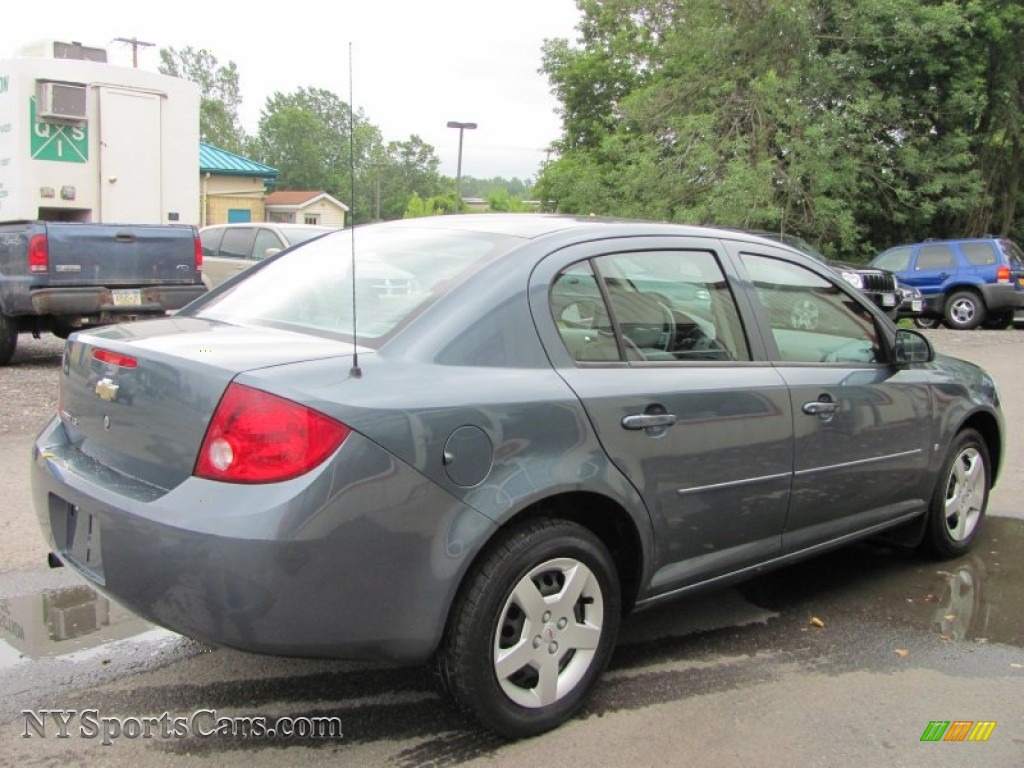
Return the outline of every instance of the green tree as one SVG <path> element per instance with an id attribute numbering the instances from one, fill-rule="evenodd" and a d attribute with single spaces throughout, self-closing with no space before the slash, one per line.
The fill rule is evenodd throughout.
<path id="1" fill-rule="evenodd" d="M 1024 11 L 1009 0 L 712 0 L 578 0 L 582 15 L 577 46 L 560 39 L 545 43 L 543 68 L 561 105 L 564 132 L 554 146 L 558 156 L 544 166 L 534 194 L 564 211 L 623 215 L 776 230 L 800 234 L 832 255 L 860 256 L 896 242 L 981 229 L 987 221 L 1008 232 L 1015 217 L 1020 183 L 1022 76 L 1019 49 Z"/>
<path id="2" fill-rule="evenodd" d="M 532 187 L 529 181 L 516 178 L 493 177 L 488 179 L 483 179 L 470 176 L 463 176 L 461 181 L 463 197 L 473 197 L 486 198 L 496 192 L 503 191 L 512 196 L 526 197 L 530 192 Z M 451 179 L 445 182 L 454 189 L 455 180 Z"/>
<path id="3" fill-rule="evenodd" d="M 380 218 L 387 219 L 401 218 L 405 213 L 410 196 L 414 194 L 424 200 L 442 193 L 441 179 L 437 170 L 440 162 L 433 147 L 414 134 L 405 141 L 393 141 L 388 143 L 382 160 L 374 163 L 375 173 L 374 183 L 375 195 L 379 184 L 380 196 Z"/>
<path id="4" fill-rule="evenodd" d="M 508 212 L 517 213 L 535 210 L 532 207 L 525 205 L 521 197 L 517 195 L 510 195 L 507 189 L 502 188 L 491 192 L 487 197 L 488 209 L 493 212 Z"/>
<path id="5" fill-rule="evenodd" d="M 966 11 L 974 22 L 973 28 L 987 55 L 978 59 L 979 78 L 983 80 L 986 98 L 974 133 L 974 152 L 978 155 L 980 175 L 985 185 L 986 196 L 962 221 L 963 234 L 976 235 L 990 233 L 1024 239 L 1024 218 L 1021 214 L 1022 176 L 1024 172 L 1024 57 L 1020 56 L 1024 35 L 1024 6 L 1015 0 L 990 0 L 984 3 L 966 3 Z"/>
<path id="6" fill-rule="evenodd" d="M 454 208 L 454 196 L 440 195 L 422 199 L 417 192 L 412 192 L 402 218 L 414 218 L 438 215 L 451 212 Z"/>
<path id="7" fill-rule="evenodd" d="M 161 73 L 196 82 L 200 90 L 200 137 L 202 141 L 238 154 L 243 151 L 246 137 L 238 116 L 238 109 L 242 101 L 240 93 L 239 74 L 234 61 L 221 66 L 217 59 L 209 50 L 186 47 L 180 50 L 173 48 L 161 48 L 159 69 Z"/>
<path id="8" fill-rule="evenodd" d="M 277 185 L 282 189 L 324 190 L 337 197 L 344 180 L 336 169 L 325 162 L 322 141 L 327 129 L 319 116 L 312 112 L 294 107 L 282 107 L 264 116 L 259 125 L 259 146 L 262 161 L 279 170 Z"/>
<path id="9" fill-rule="evenodd" d="M 355 223 L 370 221 L 373 214 L 374 190 L 374 158 L 382 155 L 380 130 L 369 121 L 361 109 L 350 112 L 349 105 L 329 90 L 309 87 L 286 94 L 275 92 L 267 101 L 262 111 L 257 136 L 251 148 L 261 161 L 280 170 L 279 187 L 283 189 L 304 189 L 323 190 L 349 204 Z"/>

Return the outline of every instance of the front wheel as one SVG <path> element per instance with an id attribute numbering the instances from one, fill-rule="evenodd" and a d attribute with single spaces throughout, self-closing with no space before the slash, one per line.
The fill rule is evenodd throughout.
<path id="1" fill-rule="evenodd" d="M 916 327 L 922 329 L 932 329 L 939 328 L 942 324 L 942 319 L 938 317 L 915 317 L 913 322 Z"/>
<path id="2" fill-rule="evenodd" d="M 610 658 L 618 631 L 621 608 L 620 588 L 617 571 L 605 545 L 591 531 L 566 520 L 535 520 L 510 530 L 472 569 L 454 607 L 436 662 L 443 686 L 461 709 L 470 713 L 486 727 L 509 739 L 535 735 L 556 727 L 574 715 Z"/>
<path id="3" fill-rule="evenodd" d="M 966 429 L 957 436 L 951 445 L 934 490 L 928 512 L 922 549 L 935 556 L 945 559 L 959 556 L 969 551 L 980 528 L 986 510 L 991 480 L 988 450 L 980 435 L 972 429 Z"/>

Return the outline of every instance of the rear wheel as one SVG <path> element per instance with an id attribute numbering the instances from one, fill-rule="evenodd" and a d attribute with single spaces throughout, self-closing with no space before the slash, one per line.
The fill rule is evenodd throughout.
<path id="1" fill-rule="evenodd" d="M 444 686 L 457 705 L 495 732 L 510 739 L 532 736 L 560 725 L 577 711 L 611 656 L 620 620 L 620 589 L 616 568 L 605 546 L 593 533 L 579 525 L 565 520 L 535 520 L 511 530 L 474 566 L 455 605 L 437 659 L 437 669 Z"/>
<path id="2" fill-rule="evenodd" d="M 12 358 L 16 348 L 18 339 L 18 330 L 17 325 L 13 318 L 0 314 L 0 365 L 6 365 Z"/>
<path id="3" fill-rule="evenodd" d="M 945 306 L 945 322 L 951 328 L 961 330 L 973 329 L 985 321 L 986 313 L 986 308 L 980 296 L 972 291 L 958 291 L 948 297 Z"/>
<path id="4" fill-rule="evenodd" d="M 925 535 L 921 545 L 926 552 L 941 558 L 952 558 L 963 554 L 971 548 L 985 515 L 991 479 L 988 450 L 980 435 L 972 429 L 966 429 L 955 438 L 949 450 L 933 494 L 927 515 Z"/>

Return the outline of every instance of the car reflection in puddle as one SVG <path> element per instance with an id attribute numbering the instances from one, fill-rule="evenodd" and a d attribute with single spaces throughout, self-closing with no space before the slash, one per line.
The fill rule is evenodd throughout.
<path id="1" fill-rule="evenodd" d="M 815 616 L 827 611 L 833 621 L 850 620 L 936 632 L 940 639 L 978 641 L 1024 646 L 1024 520 L 988 517 L 971 554 L 949 561 L 933 561 L 875 544 L 859 544 L 831 552 L 740 585 L 737 589 L 749 602 L 761 608 L 791 614 L 802 611 Z"/>
<path id="2" fill-rule="evenodd" d="M 896 633 L 924 631 L 943 641 L 980 641 L 1024 647 L 1024 520 L 989 517 L 971 554 L 954 560 L 936 561 L 878 543 L 861 543 L 835 550 L 725 589 L 714 590 L 639 613 L 625 622 L 620 635 L 619 661 L 630 646 L 631 664 L 643 664 L 643 645 L 661 639 L 718 635 L 723 631 L 756 650 L 788 645 L 794 636 L 786 628 L 796 624 L 806 629 L 809 617 L 820 617 L 830 629 L 840 628 L 849 641 L 883 627 Z M 746 628 L 739 636 L 731 630 Z M 678 652 L 688 653 L 686 643 Z"/>
<path id="3" fill-rule="evenodd" d="M 0 598 L 0 668 L 7 668 L 26 661 L 67 656 L 103 646 L 108 643 L 135 637 L 153 631 L 153 626 L 117 605 L 85 584 L 71 584 L 66 586 L 49 587 L 33 593 Z"/>

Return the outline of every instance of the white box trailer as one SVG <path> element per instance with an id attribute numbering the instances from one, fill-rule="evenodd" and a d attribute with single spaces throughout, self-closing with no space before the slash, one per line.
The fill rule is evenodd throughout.
<path id="1" fill-rule="evenodd" d="M 0 221 L 33 220 L 136 224 L 199 224 L 199 92 L 197 84 L 176 77 L 106 63 L 106 50 L 47 40 L 22 49 L 14 58 L 0 61 Z"/>

